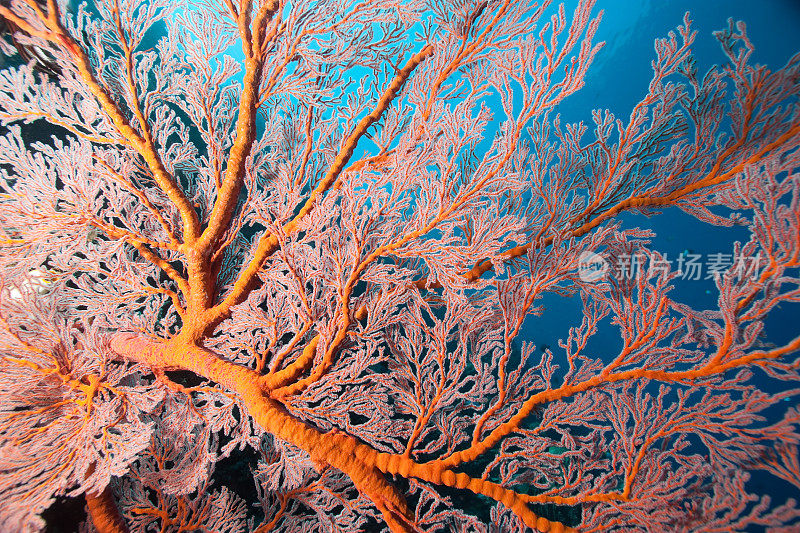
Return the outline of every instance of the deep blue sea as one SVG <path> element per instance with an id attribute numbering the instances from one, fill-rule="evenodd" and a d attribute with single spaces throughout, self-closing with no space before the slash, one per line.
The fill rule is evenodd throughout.
<path id="1" fill-rule="evenodd" d="M 562 124 L 581 121 L 590 123 L 592 109 L 608 109 L 625 121 L 633 107 L 645 94 L 652 73 L 650 64 L 655 57 L 653 43 L 655 38 L 662 37 L 682 23 L 684 14 L 689 11 L 693 27 L 698 33 L 693 49 L 700 78 L 712 65 L 723 63 L 725 59 L 712 32 L 726 28 L 728 18 L 746 21 L 748 36 L 756 48 L 751 62 L 767 65 L 774 71 L 785 65 L 789 58 L 800 51 L 800 0 L 769 0 L 761 2 L 742 0 L 676 0 L 646 1 L 600 0 L 596 8 L 605 11 L 596 40 L 606 43 L 595 59 L 586 79 L 586 86 L 578 93 L 566 99 L 557 110 L 561 115 Z M 731 253 L 733 241 L 747 242 L 749 234 L 744 227 L 720 228 L 701 223 L 676 208 L 671 208 L 652 218 L 636 215 L 625 215 L 626 227 L 635 226 L 652 229 L 658 236 L 652 240 L 651 249 L 664 253 L 673 261 L 681 252 L 707 256 L 714 253 Z M 530 317 L 526 325 L 526 339 L 559 353 L 558 339 L 566 338 L 569 327 L 580 324 L 581 303 L 579 298 L 548 297 L 544 300 L 547 309 L 541 317 Z M 698 309 L 717 309 L 717 290 L 713 281 L 703 274 L 699 280 L 675 280 L 672 298 Z M 800 330 L 800 304 L 783 304 L 766 322 L 766 342 L 782 343 L 796 336 Z M 614 355 L 621 345 L 619 330 L 611 326 L 607 320 L 586 351 L 596 357 Z M 783 502 L 788 498 L 800 499 L 800 491 L 786 483 L 769 481 L 756 474 L 751 481 L 752 491 L 770 496 L 774 502 Z"/>
<path id="2" fill-rule="evenodd" d="M 665 36 L 683 22 L 684 13 L 689 12 L 693 27 L 698 33 L 693 48 L 700 76 L 713 65 L 723 63 L 725 59 L 713 32 L 727 27 L 728 18 L 746 21 L 748 34 L 756 49 L 751 62 L 767 65 L 774 71 L 785 65 L 789 58 L 800 51 L 800 0 L 769 0 L 762 2 L 742 0 L 672 0 L 652 1 L 600 0 L 595 8 L 604 11 L 596 41 L 606 41 L 588 72 L 585 87 L 565 100 L 557 109 L 563 124 L 581 121 L 591 124 L 591 109 L 608 109 L 624 122 L 635 105 L 646 93 L 652 72 L 651 61 L 655 58 L 654 39 Z M 652 229 L 657 235 L 651 248 L 667 255 L 672 261 L 682 252 L 706 256 L 712 253 L 730 253 L 734 241 L 746 242 L 749 234 L 743 227 L 721 228 L 701 223 L 678 209 L 672 208 L 652 218 L 638 215 L 625 215 L 626 225 Z M 680 300 L 699 308 L 716 308 L 717 294 L 713 279 L 676 280 L 674 293 Z M 800 307 L 795 306 L 792 312 L 785 306 L 783 319 L 769 322 L 769 332 L 774 343 L 794 337 L 800 327 Z M 566 326 L 562 320 L 549 324 L 534 324 L 537 320 L 531 319 L 531 339 L 555 347 L 557 339 L 566 336 Z M 552 301 L 549 310 L 569 311 L 580 314 L 580 301 L 560 298 Z M 617 332 L 602 332 L 605 342 L 619 343 Z M 560 313 L 546 312 L 539 322 L 547 321 L 549 315 Z M 567 2 L 568 12 L 577 2 Z"/>

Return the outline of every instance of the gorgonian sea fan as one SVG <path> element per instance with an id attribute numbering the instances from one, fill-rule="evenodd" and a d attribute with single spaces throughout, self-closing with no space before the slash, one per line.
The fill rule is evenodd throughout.
<path id="1" fill-rule="evenodd" d="M 599 48 L 594 1 L 581 1 L 569 18 L 563 6 L 493 1 L 232 1 L 102 0 L 72 8 L 53 0 L 11 0 L 0 3 L 6 30 L 2 51 L 37 50 L 0 70 L 0 484 L 0 530 L 43 530 L 43 514 L 58 496 L 85 496 L 89 518 L 83 529 L 105 531 L 556 531 L 702 531 L 797 528 L 800 515 L 795 503 L 757 494 L 751 473 L 800 486 L 798 409 L 784 400 L 797 398 L 799 336 L 774 345 L 763 342 L 764 320 L 781 305 L 798 301 L 799 221 L 800 55 L 776 71 L 751 62 L 753 47 L 741 23 L 717 33 L 724 63 L 700 75 L 691 52 L 696 35 L 689 19 L 656 44 L 650 86 L 627 118 L 596 110 L 589 124 L 563 124 L 554 109 L 580 88 Z M 649 245 L 654 232 L 635 227 L 624 213 L 655 215 L 678 208 L 705 225 L 746 227 L 750 237 L 732 245 L 730 264 L 716 271 L 717 307 L 697 310 L 676 296 L 677 270 Z M 526 319 L 548 314 L 548 298 L 579 298 L 584 312 L 556 348 L 538 349 L 524 338 Z M 632 257 L 644 258 L 634 276 L 581 269 Z M 598 332 L 614 330 L 620 345 L 595 347 Z M 233 470 L 254 480 L 248 488 L 229 479 Z"/>

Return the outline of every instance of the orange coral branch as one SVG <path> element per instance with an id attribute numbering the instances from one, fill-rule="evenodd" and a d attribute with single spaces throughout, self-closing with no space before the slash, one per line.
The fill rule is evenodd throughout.
<path id="1" fill-rule="evenodd" d="M 529 415 L 536 406 L 575 395 L 605 384 L 623 381 L 642 379 L 666 382 L 686 382 L 723 373 L 727 371 L 752 364 L 776 359 L 784 355 L 800 350 L 800 336 L 782 347 L 767 351 L 758 351 L 723 362 L 717 362 L 722 358 L 718 356 L 708 364 L 695 370 L 675 371 L 648 370 L 640 368 L 614 373 L 602 373 L 575 385 L 567 385 L 537 393 L 524 402 L 519 410 L 510 419 L 493 430 L 489 435 L 479 442 L 461 451 L 455 452 L 446 458 L 433 461 L 427 464 L 440 464 L 445 468 L 451 468 L 462 463 L 472 461 L 490 449 L 506 436 L 517 429 L 522 421 Z"/>
<path id="2" fill-rule="evenodd" d="M 353 131 L 344 142 L 337 156 L 325 176 L 312 192 L 298 213 L 285 229 L 287 233 L 291 233 L 299 224 L 299 222 L 312 208 L 317 199 L 331 187 L 351 157 L 356 145 L 360 139 L 367 131 L 370 126 L 377 121 L 397 95 L 415 68 L 425 59 L 433 53 L 432 45 L 427 45 L 419 52 L 413 55 L 397 74 L 381 97 L 373 110 L 367 116 L 363 117 Z"/>
<path id="3" fill-rule="evenodd" d="M 109 486 L 102 493 L 96 494 L 86 493 L 85 498 L 86 498 L 87 506 L 93 524 L 99 533 L 126 533 L 129 531 L 118 511 Z"/>
<path id="4" fill-rule="evenodd" d="M 158 184 L 177 208 L 183 220 L 184 240 L 193 241 L 196 237 L 199 225 L 196 213 L 188 200 L 173 178 L 167 171 L 150 138 L 146 134 L 144 138 L 133 128 L 104 88 L 98 82 L 92 70 L 91 61 L 79 44 L 70 36 L 59 20 L 58 7 L 52 3 L 50 15 L 46 17 L 39 11 L 39 16 L 48 31 L 36 30 L 7 8 L 0 6 L 0 13 L 12 20 L 28 33 L 57 44 L 73 56 L 75 67 L 89 90 L 95 97 L 120 134 L 127 139 L 129 143 L 144 159 Z M 142 122 L 142 127 L 146 128 L 146 122 Z"/>
<path id="5" fill-rule="evenodd" d="M 792 138 L 800 134 L 800 124 L 796 124 L 781 136 L 773 142 L 766 145 L 745 160 L 720 174 L 709 173 L 703 178 L 663 196 L 655 196 L 639 195 L 627 199 L 598 215 L 593 219 L 576 228 L 571 232 L 571 236 L 578 237 L 584 235 L 605 221 L 629 209 L 673 205 L 685 197 L 703 188 L 717 185 L 733 178 L 747 167 L 755 164 L 762 160 L 768 153 L 784 145 Z M 502 255 L 503 260 L 510 261 L 527 253 L 532 246 L 542 247 L 550 245 L 553 241 L 551 236 L 539 242 L 531 242 L 508 249 Z M 463 275 L 469 281 L 474 281 L 494 267 L 488 259 L 480 262 Z M 419 288 L 426 288 L 426 280 L 421 280 L 416 283 Z"/>
<path id="6" fill-rule="evenodd" d="M 284 232 L 290 234 L 297 230 L 302 219 L 309 213 L 317 199 L 332 186 L 349 160 L 358 141 L 372 124 L 379 119 L 382 114 L 397 95 L 415 68 L 432 53 L 433 48 L 429 45 L 412 57 L 398 73 L 384 93 L 371 113 L 362 119 L 352 133 L 345 141 L 339 153 L 327 173 L 310 195 L 296 216 L 283 227 Z M 226 299 L 203 314 L 203 322 L 212 328 L 230 315 L 230 308 L 244 300 L 249 293 L 259 282 L 257 275 L 264 262 L 279 246 L 278 238 L 269 232 L 261 237 L 252 258 L 236 279 Z"/>
<path id="7" fill-rule="evenodd" d="M 184 343 L 178 338 L 160 343 L 126 333 L 112 335 L 111 348 L 125 358 L 148 364 L 156 368 L 190 370 L 237 393 L 255 421 L 270 433 L 305 450 L 315 462 L 330 465 L 348 475 L 359 490 L 376 504 L 394 531 L 409 531 L 412 515 L 401 493 L 384 477 L 383 473 L 398 474 L 404 477 L 415 477 L 437 484 L 469 489 L 477 494 L 482 494 L 502 503 L 514 511 L 526 524 L 543 532 L 574 532 L 560 523 L 550 521 L 533 513 L 520 495 L 497 484 L 446 469 L 441 461 L 419 464 L 401 455 L 381 453 L 341 432 L 322 432 L 293 417 L 279 403 L 265 395 L 259 383 L 259 376 L 254 370 L 219 358 L 216 354 L 204 348 Z"/>
<path id="8" fill-rule="evenodd" d="M 254 21 L 252 33 L 248 27 L 249 7 L 245 6 L 239 19 L 240 32 L 247 57 L 245 61 L 246 68 L 238 111 L 235 140 L 229 152 L 226 171 L 214 205 L 210 215 L 208 225 L 203 232 L 194 248 L 201 256 L 210 252 L 227 229 L 242 187 L 246 169 L 245 162 L 251 151 L 256 132 L 255 119 L 264 58 L 259 49 L 260 36 L 263 31 L 263 26 L 278 9 L 278 1 L 270 0 L 262 6 Z"/>

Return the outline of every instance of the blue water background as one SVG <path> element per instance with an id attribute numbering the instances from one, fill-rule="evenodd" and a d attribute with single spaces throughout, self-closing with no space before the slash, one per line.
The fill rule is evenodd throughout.
<path id="1" fill-rule="evenodd" d="M 690 11 L 693 27 L 698 33 L 693 49 L 700 78 L 712 65 L 724 63 L 725 58 L 712 32 L 726 28 L 729 17 L 746 22 L 748 36 L 756 48 L 750 62 L 766 65 L 776 71 L 800 50 L 800 2 L 787 0 L 754 1 L 674 1 L 601 1 L 596 8 L 605 10 L 597 39 L 606 42 L 588 73 L 585 86 L 579 93 L 568 98 L 558 108 L 563 123 L 582 121 L 589 123 L 591 109 L 608 109 L 625 122 L 634 106 L 645 94 L 652 73 L 650 65 L 655 56 L 653 42 L 656 37 L 663 37 L 683 22 L 684 13 Z M 653 230 L 657 235 L 652 241 L 651 249 L 665 254 L 673 261 L 682 251 L 700 254 L 705 258 L 710 253 L 732 253 L 733 241 L 747 242 L 750 233 L 743 227 L 721 228 L 701 223 L 676 208 L 671 208 L 654 217 L 627 214 L 622 217 L 626 227 L 636 226 Z M 525 338 L 559 354 L 558 341 L 567 337 L 569 327 L 579 325 L 582 314 L 580 298 L 544 297 L 545 310 L 541 317 L 530 317 L 526 323 Z M 670 297 L 698 309 L 717 309 L 718 291 L 712 279 L 690 280 L 677 279 Z M 781 344 L 797 336 L 800 331 L 800 304 L 783 303 L 766 320 L 766 342 Z M 788 498 L 800 499 L 800 491 L 787 483 L 757 472 L 747 486 L 753 493 L 770 496 L 774 503 L 783 503 Z M 621 346 L 619 330 L 606 320 L 587 346 L 586 355 L 607 360 L 615 355 Z M 768 391 L 783 390 L 792 384 L 778 384 L 756 374 L 755 380 Z M 771 410 L 776 414 L 785 410 L 781 407 Z M 576 2 L 569 2 L 568 14 Z"/>
<path id="2" fill-rule="evenodd" d="M 583 121 L 590 124 L 592 109 L 608 109 L 625 123 L 634 106 L 645 94 L 652 74 L 651 61 L 655 58 L 654 39 L 665 36 L 683 22 L 683 16 L 688 11 L 698 34 L 693 47 L 699 77 L 713 65 L 723 63 L 725 58 L 712 32 L 727 28 L 728 17 L 746 21 L 748 34 L 756 49 L 751 61 L 767 65 L 774 71 L 785 65 L 789 58 L 800 51 L 800 2 L 780 0 L 762 2 L 709 0 L 697 1 L 678 0 L 662 2 L 602 1 L 596 6 L 604 12 L 597 39 L 606 43 L 588 72 L 585 88 L 568 98 L 557 109 L 563 123 Z M 702 223 L 676 208 L 669 208 L 659 215 L 650 218 L 639 215 L 622 215 L 626 227 L 636 226 L 653 230 L 657 235 L 650 249 L 667 254 L 667 258 L 674 261 L 681 252 L 703 255 L 704 260 L 710 253 L 732 253 L 733 241 L 746 242 L 750 233 L 743 227 L 721 228 Z M 542 317 L 529 319 L 527 332 L 530 339 L 540 344 L 555 347 L 559 338 L 565 338 L 569 327 L 578 324 L 581 313 L 580 300 L 556 297 L 546 299 L 548 309 Z M 672 297 L 696 308 L 716 309 L 718 292 L 712 279 L 690 280 L 677 279 Z M 800 306 L 783 304 L 780 315 L 767 322 L 770 340 L 777 343 L 794 337 L 800 329 Z M 591 343 L 607 354 L 620 345 L 619 331 L 604 327 Z M 569 13 L 575 1 L 567 4 Z"/>

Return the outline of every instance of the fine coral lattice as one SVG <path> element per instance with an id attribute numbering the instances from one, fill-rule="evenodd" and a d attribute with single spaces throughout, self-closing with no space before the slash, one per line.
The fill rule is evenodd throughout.
<path id="1" fill-rule="evenodd" d="M 602 15 L 591 0 L 580 0 L 572 13 L 563 6 L 506 0 L 97 0 L 79 5 L 63 0 L 2 0 L 0 93 L 0 531 L 39 531 L 47 527 L 43 515 L 58 498 L 81 498 L 87 507 L 83 531 L 309 532 L 314 531 L 793 531 L 800 526 L 797 502 L 759 491 L 768 482 L 800 490 L 800 335 L 764 340 L 770 318 L 796 313 L 800 285 L 800 53 L 777 70 L 757 63 L 744 23 L 734 21 L 716 34 L 720 64 L 702 73 L 693 54 L 697 34 L 688 13 L 673 32 L 656 41 L 649 87 L 626 117 L 596 109 L 584 124 L 562 121 L 559 105 L 582 89 L 591 64 L 603 45 L 596 38 Z M 678 215 L 717 232 L 738 231 L 712 275 L 717 303 L 709 310 L 686 301 L 675 287 L 683 272 L 652 244 L 657 233 L 640 222 Z M 582 317 L 554 317 L 564 330 L 558 346 L 536 347 L 525 330 L 568 297 L 582 309 Z M 606 268 L 635 257 L 635 273 Z"/>

